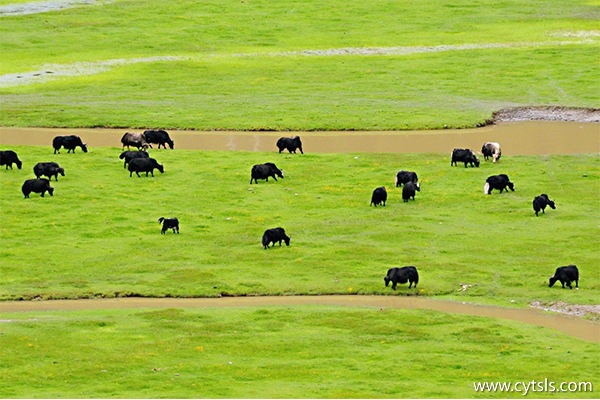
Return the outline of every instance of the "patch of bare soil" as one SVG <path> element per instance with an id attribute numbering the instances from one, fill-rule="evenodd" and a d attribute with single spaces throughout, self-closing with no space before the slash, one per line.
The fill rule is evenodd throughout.
<path id="1" fill-rule="evenodd" d="M 529 304 L 531 307 L 548 311 L 575 316 L 582 317 L 588 317 L 593 320 L 597 320 L 600 319 L 600 305 L 580 305 L 570 304 L 560 301 L 556 302 L 552 302 L 548 304 L 544 304 L 539 301 L 535 301 Z"/>
<path id="2" fill-rule="evenodd" d="M 494 124 L 504 122 L 530 121 L 534 120 L 551 121 L 589 122 L 600 122 L 600 108 L 578 108 L 558 106 L 526 106 L 524 107 L 519 107 L 502 109 L 493 113 L 490 123 Z"/>

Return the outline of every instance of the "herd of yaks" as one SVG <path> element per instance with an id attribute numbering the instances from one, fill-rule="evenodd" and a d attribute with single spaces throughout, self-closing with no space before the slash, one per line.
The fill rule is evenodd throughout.
<path id="1" fill-rule="evenodd" d="M 165 148 L 167 143 L 172 150 L 175 145 L 165 130 L 147 130 L 140 134 L 125 133 L 121 140 L 123 151 L 119 158 L 124 160 L 124 167 L 129 166 L 130 178 L 134 172 L 139 176 L 139 172 L 152 173 L 156 168 L 163 174 L 164 168 L 154 159 L 149 157 L 147 151 L 154 143 Z M 49 185 L 52 177 L 58 182 L 58 175 L 64 176 L 64 170 L 55 162 L 39 162 L 33 168 L 36 178 L 26 180 L 22 186 L 22 192 L 25 198 L 29 198 L 30 193 L 40 193 L 43 198 L 46 191 L 53 197 L 54 188 Z M 409 288 L 417 286 L 419 278 L 416 266 L 408 266 L 399 268 L 390 268 L 384 278 L 385 286 L 392 282 L 392 289 L 396 289 L 397 282 L 403 284 L 409 282 Z M 414 199 L 416 192 L 421 190 L 416 172 L 399 170 L 395 179 L 396 188 L 402 186 L 402 197 L 404 202 Z M 578 287 L 579 273 L 575 265 L 557 267 L 554 275 L 548 283 L 551 288 L 557 280 L 561 282 L 563 288 L 566 286 L 572 289 L 571 281 Z M 59 153 L 62 147 L 74 153 L 76 147 L 80 147 L 84 153 L 88 151 L 87 146 L 78 135 L 58 136 L 53 139 L 54 154 Z M 274 163 L 256 164 L 252 167 L 250 184 L 258 179 L 268 180 L 269 177 L 284 176 Z M 505 173 L 488 177 L 484 186 L 484 193 L 491 194 L 493 189 L 514 191 L 514 185 Z M 288 247 L 291 239 L 281 227 L 266 229 L 262 238 L 262 244 L 265 250 L 272 244 L 285 242 Z M 473 150 L 456 148 L 452 151 L 451 166 L 463 161 L 465 166 L 479 167 L 480 162 Z M 280 153 L 284 150 L 295 154 L 297 149 L 304 155 L 300 137 L 281 137 L 276 144 Z M 495 164 L 501 158 L 501 146 L 494 142 L 485 142 L 481 150 L 485 160 L 491 158 Z M 14 150 L 0 151 L 0 166 L 5 165 L 7 169 L 14 164 L 21 170 L 22 164 Z M 556 208 L 554 201 L 550 200 L 545 193 L 533 199 L 533 208 L 536 216 L 548 206 L 552 209 Z M 161 234 L 165 234 L 170 229 L 179 234 L 179 222 L 177 218 L 161 218 L 157 221 L 162 224 Z M 373 191 L 370 205 L 385 205 L 388 193 L 382 185 Z M 138 151 L 131 151 L 130 146 L 137 147 Z M 47 175 L 48 179 L 40 178 Z M 126 145 L 128 150 L 124 151 Z"/>

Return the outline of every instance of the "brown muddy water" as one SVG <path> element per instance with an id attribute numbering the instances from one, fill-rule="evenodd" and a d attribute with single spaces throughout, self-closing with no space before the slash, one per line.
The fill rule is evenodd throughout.
<path id="1" fill-rule="evenodd" d="M 432 310 L 446 313 L 470 315 L 510 320 L 554 329 L 577 338 L 600 343 L 600 324 L 580 318 L 558 314 L 549 314 L 533 309 L 518 309 L 476 305 L 459 302 L 437 300 L 419 297 L 397 296 L 330 295 L 323 296 L 274 296 L 207 298 L 131 298 L 64 300 L 1 302 L 0 307 L 1 313 L 91 310 L 155 308 L 209 308 L 281 306 L 279 307 L 318 305 L 350 307 L 367 307 L 384 309 L 417 309 Z"/>
<path id="2" fill-rule="evenodd" d="M 532 121 L 523 122 L 505 123 L 473 129 L 425 131 L 405 131 L 383 132 L 378 131 L 330 132 L 236 132 L 226 131 L 210 132 L 169 130 L 169 134 L 174 141 L 176 149 L 262 151 L 277 151 L 275 144 L 279 137 L 298 135 L 302 138 L 304 151 L 308 153 L 345 153 L 362 152 L 385 153 L 450 153 L 454 147 L 470 148 L 478 152 L 485 141 L 499 142 L 502 147 L 503 156 L 516 155 L 577 154 L 600 152 L 600 123 Z M 29 145 L 50 146 L 54 136 L 76 134 L 91 147 L 121 147 L 120 139 L 126 131 L 141 133 L 144 130 L 124 129 L 72 129 L 18 128 L 0 127 L 0 146 Z"/>

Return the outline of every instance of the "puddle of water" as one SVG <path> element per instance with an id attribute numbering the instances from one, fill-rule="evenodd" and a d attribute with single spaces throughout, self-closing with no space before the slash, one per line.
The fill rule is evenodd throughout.
<path id="1" fill-rule="evenodd" d="M 170 130 L 169 134 L 175 142 L 175 149 L 208 150 L 278 151 L 275 144 L 279 137 L 297 135 L 301 137 L 305 153 L 344 153 L 363 152 L 386 153 L 450 153 L 454 147 L 470 148 L 479 153 L 483 143 L 487 141 L 500 142 L 503 156 L 518 155 L 582 154 L 600 152 L 600 123 L 592 123 L 535 121 L 526 122 L 506 123 L 473 129 L 433 131 L 358 132 L 234 132 L 230 131 L 216 132 L 184 131 Z M 91 147 L 121 147 L 120 139 L 126 131 L 140 132 L 144 130 L 110 129 L 72 129 L 18 128 L 0 127 L 0 146 L 19 145 L 35 145 L 51 147 L 53 136 L 77 134 Z"/>
<path id="2" fill-rule="evenodd" d="M 470 315 L 511 320 L 557 330 L 574 337 L 600 343 L 600 324 L 572 316 L 547 314 L 535 309 L 517 309 L 478 305 L 449 301 L 444 301 L 418 297 L 398 296 L 378 296 L 333 295 L 329 296 L 280 296 L 201 298 L 130 298 L 38 301 L 0 302 L 0 308 L 3 313 L 41 311 L 61 311 L 151 308 L 214 308 L 237 307 L 292 306 L 318 305 L 389 308 L 398 309 L 419 309 L 432 310 L 446 313 Z"/>

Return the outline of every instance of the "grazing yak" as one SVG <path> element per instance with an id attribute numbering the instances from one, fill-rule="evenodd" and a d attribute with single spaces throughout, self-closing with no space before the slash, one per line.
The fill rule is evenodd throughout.
<path id="1" fill-rule="evenodd" d="M 145 172 L 147 177 L 149 172 L 154 177 L 153 169 L 158 169 L 162 173 L 164 173 L 164 169 L 163 165 L 159 165 L 155 159 L 151 158 L 134 158 L 129 163 L 128 169 L 130 172 L 130 176 L 131 178 L 134 171 L 140 178 L 139 172 Z"/>
<path id="2" fill-rule="evenodd" d="M 264 164 L 258 164 L 253 166 L 251 170 L 251 174 L 250 185 L 253 181 L 258 184 L 258 179 L 264 180 L 268 181 L 268 178 L 271 177 L 277 182 L 277 176 L 284 179 L 283 171 L 276 167 L 275 163 L 266 163 Z"/>
<path id="3" fill-rule="evenodd" d="M 274 245 L 278 242 L 280 246 L 282 241 L 286 242 L 286 246 L 289 246 L 290 242 L 290 237 L 286 235 L 285 230 L 280 227 L 268 229 L 264 232 L 262 239 L 262 244 L 265 250 L 268 248 L 270 243 Z"/>
<path id="4" fill-rule="evenodd" d="M 511 191 L 514 191 L 514 183 L 510 182 L 509 177 L 505 174 L 499 174 L 501 175 L 496 175 L 488 177 L 484 186 L 484 193 L 491 194 L 492 190 L 495 189 L 499 189 L 501 194 L 504 189 L 507 193 L 509 187 Z"/>
<path id="5" fill-rule="evenodd" d="M 22 169 L 22 163 L 19 159 L 17 155 L 17 153 L 12 150 L 6 150 L 4 151 L 0 151 L 0 166 L 5 165 L 7 170 L 10 165 L 11 170 L 12 169 L 13 169 L 12 165 L 13 163 L 17 165 L 18 169 Z"/>
<path id="6" fill-rule="evenodd" d="M 121 139 L 122 147 L 123 151 L 126 145 L 129 151 L 130 146 L 136 147 L 138 150 L 142 149 L 147 150 L 151 145 L 147 141 L 145 135 L 142 133 L 134 133 L 126 132 Z"/>
<path id="7" fill-rule="evenodd" d="M 75 153 L 75 148 L 80 147 L 84 153 L 88 152 L 87 144 L 84 144 L 79 136 L 73 135 L 67 136 L 58 136 L 54 138 L 52 143 L 54 150 L 54 154 L 60 153 L 60 148 L 63 147 L 67 149 L 67 153 L 71 152 Z"/>
<path id="8" fill-rule="evenodd" d="M 483 155 L 485 160 L 487 160 L 491 157 L 494 163 L 495 163 L 500 159 L 501 155 L 501 148 L 498 142 L 487 142 L 483 144 L 481 151 Z"/>
<path id="9" fill-rule="evenodd" d="M 397 173 L 395 180 L 395 187 L 399 187 L 409 182 L 413 182 L 414 184 L 418 185 L 418 177 L 416 173 L 415 172 L 409 171 L 399 170 Z"/>
<path id="10" fill-rule="evenodd" d="M 545 209 L 548 205 L 551 209 L 556 209 L 555 202 L 549 199 L 547 195 L 548 194 L 541 194 L 540 196 L 536 196 L 533 200 L 533 208 L 535 212 L 535 214 L 537 217 L 540 210 L 545 214 Z"/>
<path id="11" fill-rule="evenodd" d="M 42 176 L 47 176 L 51 180 L 52 176 L 54 176 L 56 182 L 58 179 L 58 175 L 65 176 L 64 169 L 60 167 L 58 163 L 54 162 L 39 162 L 34 166 L 33 171 L 36 177 L 39 178 Z"/>
<path id="12" fill-rule="evenodd" d="M 50 187 L 50 180 L 42 178 L 40 179 L 30 179 L 25 181 L 22 186 L 22 193 L 24 194 L 24 198 L 29 198 L 29 194 L 32 192 L 36 193 L 40 193 L 43 198 L 46 191 L 53 197 L 54 188 Z"/>
<path id="13" fill-rule="evenodd" d="M 385 286 L 388 287 L 389 283 L 392 282 L 392 289 L 396 290 L 397 283 L 405 284 L 405 283 L 409 282 L 409 288 L 411 288 L 414 282 L 415 289 L 419 281 L 419 276 L 416 267 L 412 266 L 406 266 L 399 268 L 397 267 L 389 269 L 386 276 L 384 278 Z"/>
<path id="14" fill-rule="evenodd" d="M 408 202 L 411 197 L 415 201 L 415 197 L 416 191 L 420 191 L 420 185 L 416 184 L 412 182 L 407 182 L 404 186 L 402 190 L 402 197 L 404 202 Z"/>
<path id="15" fill-rule="evenodd" d="M 373 191 L 370 206 L 373 205 L 377 208 L 377 205 L 381 205 L 385 206 L 385 203 L 387 199 L 387 192 L 385 186 L 380 186 L 382 187 L 378 187 Z"/>
<path id="16" fill-rule="evenodd" d="M 179 222 L 177 218 L 167 218 L 161 217 L 158 219 L 158 223 L 162 223 L 163 225 L 162 224 L 161 234 L 165 235 L 168 229 L 172 229 L 174 234 L 175 233 L 179 234 Z"/>
<path id="17" fill-rule="evenodd" d="M 479 159 L 477 157 L 474 152 L 470 149 L 464 149 L 456 148 L 452 150 L 451 159 L 451 165 L 457 165 L 457 162 L 464 162 L 465 169 L 468 164 L 472 167 L 479 167 L 480 163 Z"/>
<path id="18" fill-rule="evenodd" d="M 279 154 L 285 149 L 287 149 L 289 153 L 296 153 L 297 148 L 303 155 L 302 143 L 299 136 L 292 137 L 282 137 L 278 140 L 276 144 L 279 149 Z"/>
<path id="19" fill-rule="evenodd" d="M 168 143 L 170 149 L 174 149 L 174 141 L 170 138 L 168 133 L 164 130 L 145 130 L 143 134 L 145 137 L 146 142 L 150 145 L 151 144 L 158 144 L 158 150 L 162 146 L 165 150 Z"/>
<path id="20" fill-rule="evenodd" d="M 563 288 L 567 285 L 571 290 L 572 288 L 571 282 L 575 281 L 577 289 L 578 287 L 579 274 L 578 269 L 575 265 L 569 265 L 567 266 L 562 266 L 557 268 L 554 275 L 549 280 L 549 287 L 553 286 L 557 280 L 561 282 Z"/>
<path id="21" fill-rule="evenodd" d="M 124 168 L 126 168 L 130 161 L 136 158 L 149 158 L 149 154 L 145 151 L 124 151 L 120 154 L 119 158 L 124 160 Z"/>

